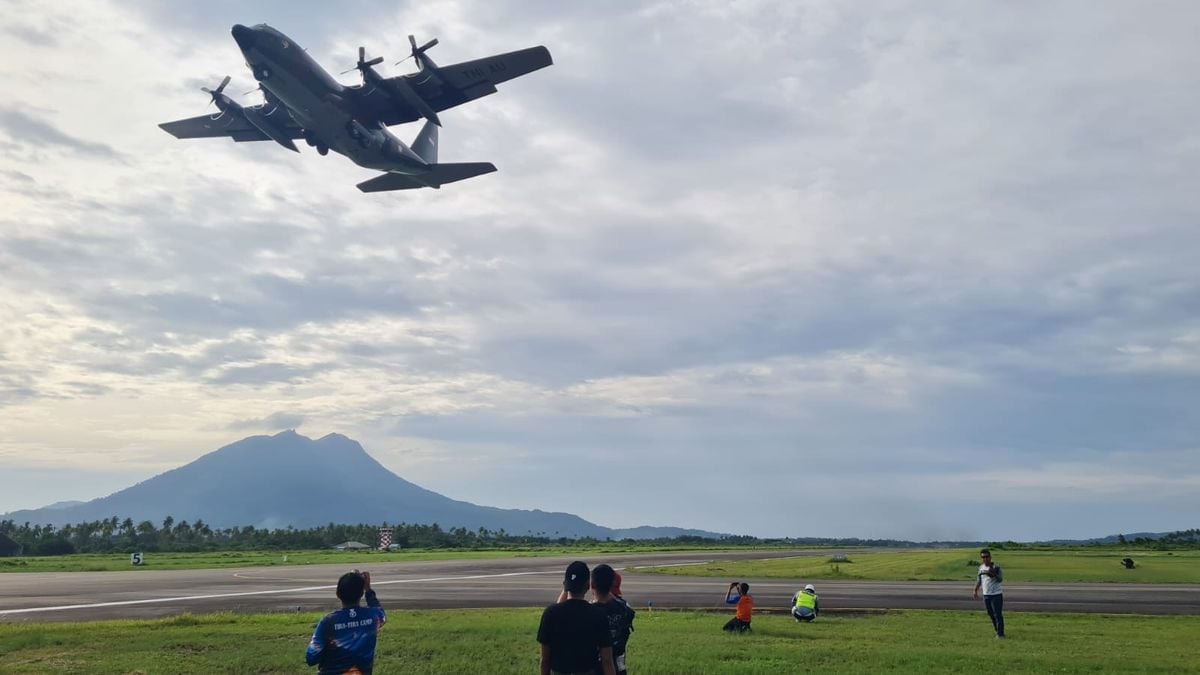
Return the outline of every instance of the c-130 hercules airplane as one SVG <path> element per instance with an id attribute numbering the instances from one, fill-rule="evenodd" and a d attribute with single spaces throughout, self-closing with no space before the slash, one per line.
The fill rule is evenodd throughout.
<path id="1" fill-rule="evenodd" d="M 385 79 L 372 68 L 384 60 L 382 56 L 367 61 L 364 47 L 360 47 L 356 67 L 364 80 L 360 86 L 342 86 L 286 35 L 265 24 L 248 27 L 238 24 L 231 32 L 261 88 L 265 102 L 253 107 L 244 107 L 222 92 L 231 80 L 227 75 L 215 90 L 204 89 L 220 112 L 158 125 L 176 138 L 229 137 L 238 142 L 271 140 L 298 153 L 294 140 L 302 138 L 324 156 L 331 149 L 361 166 L 387 172 L 357 185 L 364 193 L 440 186 L 497 170 L 491 162 L 437 163 L 439 112 L 496 92 L 496 85 L 552 64 L 551 55 L 544 45 L 441 67 L 425 53 L 439 42 L 435 39 L 419 47 L 412 35 L 408 36 L 419 72 Z M 427 120 L 410 147 L 388 131 L 387 126 L 423 119 Z"/>

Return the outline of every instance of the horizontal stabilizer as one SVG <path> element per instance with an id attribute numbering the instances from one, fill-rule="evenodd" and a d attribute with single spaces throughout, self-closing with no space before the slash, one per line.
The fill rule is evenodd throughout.
<path id="1" fill-rule="evenodd" d="M 493 172 L 497 170 L 491 162 L 473 162 L 471 163 L 448 163 L 432 165 L 430 172 L 412 175 L 395 173 L 386 173 L 358 184 L 357 187 L 364 192 L 375 192 L 423 188 L 425 187 L 440 188 L 442 185 Z"/>

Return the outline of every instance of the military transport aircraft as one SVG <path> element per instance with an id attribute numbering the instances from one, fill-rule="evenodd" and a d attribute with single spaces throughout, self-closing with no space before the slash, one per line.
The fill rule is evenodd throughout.
<path id="1" fill-rule="evenodd" d="M 550 53 L 543 45 L 448 66 L 439 66 L 425 53 L 439 42 L 436 38 L 419 47 L 413 35 L 408 37 L 419 72 L 395 77 L 383 77 L 374 69 L 384 58 L 366 59 L 366 50 L 360 46 L 356 67 L 363 79 L 360 86 L 340 85 L 300 47 L 285 35 L 264 23 L 251 27 L 234 25 L 231 32 L 263 93 L 263 104 L 243 107 L 223 92 L 230 80 L 227 75 L 216 89 L 203 88 L 220 112 L 158 125 L 176 138 L 229 137 L 238 142 L 271 140 L 298 153 L 294 140 L 302 138 L 324 156 L 332 149 L 359 165 L 387 172 L 357 185 L 361 191 L 371 192 L 439 186 L 497 170 L 491 162 L 437 163 L 439 112 L 496 92 L 496 85 L 552 64 Z M 401 141 L 385 127 L 421 119 L 426 121 L 410 147 Z"/>

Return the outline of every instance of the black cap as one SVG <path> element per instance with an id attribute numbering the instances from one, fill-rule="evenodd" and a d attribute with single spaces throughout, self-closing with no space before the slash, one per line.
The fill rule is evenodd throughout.
<path id="1" fill-rule="evenodd" d="M 569 593 L 576 594 L 581 594 L 587 591 L 589 584 L 590 576 L 590 572 L 587 564 L 581 561 L 574 561 L 566 569 L 563 584 L 564 589 Z"/>

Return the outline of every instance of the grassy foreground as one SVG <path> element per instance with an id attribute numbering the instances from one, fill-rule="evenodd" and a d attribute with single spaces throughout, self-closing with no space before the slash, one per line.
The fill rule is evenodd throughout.
<path id="1" fill-rule="evenodd" d="M 978 549 L 950 549 L 944 550 L 850 553 L 846 562 L 833 562 L 830 557 L 820 556 L 793 557 L 770 560 L 722 561 L 704 565 L 637 569 L 640 571 L 674 575 L 726 577 L 730 579 L 747 578 L 901 580 L 973 580 L 978 564 Z M 1003 568 L 1006 582 L 1118 582 L 1141 583 L 1200 583 L 1200 551 L 1104 551 L 1063 549 L 1042 551 L 1015 551 L 993 550 L 993 558 Z M 1134 570 L 1124 570 L 1119 561 L 1128 555 L 1137 562 Z"/>
<path id="2" fill-rule="evenodd" d="M 1155 617 L 1010 613 L 1008 617 L 1010 640 L 995 641 L 983 612 L 895 611 L 883 615 L 823 617 L 812 625 L 799 625 L 786 616 L 756 616 L 752 635 L 725 635 L 719 629 L 726 615 L 696 612 L 639 612 L 628 660 L 637 673 L 788 673 L 814 669 L 835 672 L 1084 672 L 1107 671 L 1159 673 L 1200 672 L 1190 645 L 1200 630 L 1200 617 Z M 248 615 L 214 614 L 149 621 L 122 621 L 69 624 L 0 624 L 0 673 L 304 673 L 303 652 L 317 614 Z M 536 673 L 538 649 L 534 638 L 541 609 L 394 611 L 379 641 L 376 673 Z"/>

